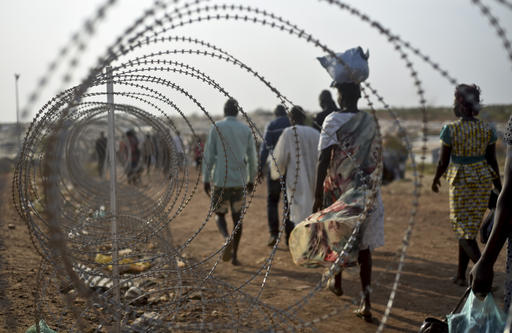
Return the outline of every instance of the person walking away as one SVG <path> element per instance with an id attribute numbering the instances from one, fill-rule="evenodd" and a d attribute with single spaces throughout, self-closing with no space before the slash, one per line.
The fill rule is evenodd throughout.
<path id="1" fill-rule="evenodd" d="M 306 114 L 300 106 L 293 106 L 289 114 L 292 125 L 294 126 L 285 128 L 278 140 L 274 150 L 275 163 L 269 160 L 272 180 L 279 180 L 280 176 L 285 176 L 287 201 L 290 206 L 290 218 L 285 220 L 285 237 L 286 245 L 288 245 L 290 234 L 296 224 L 307 218 L 312 212 L 315 186 L 317 151 L 320 133 L 315 129 L 305 125 Z"/>
<path id="2" fill-rule="evenodd" d="M 153 155 L 154 155 L 154 149 L 152 140 L 150 134 L 146 134 L 142 145 L 143 157 L 144 163 L 146 168 L 146 172 L 149 176 Z"/>
<path id="3" fill-rule="evenodd" d="M 274 147 L 284 129 L 290 126 L 290 122 L 287 116 L 285 107 L 282 105 L 277 105 L 274 111 L 275 119 L 268 123 L 264 132 L 264 139 L 260 150 L 258 170 L 258 180 L 262 179 L 265 172 L 267 179 L 267 213 L 268 225 L 270 236 L 267 245 L 271 247 L 276 243 L 279 231 L 279 221 L 278 206 L 281 193 L 281 184 L 279 180 L 273 180 L 270 174 L 270 169 L 266 168 L 268 157 L 270 152 Z"/>
<path id="4" fill-rule="evenodd" d="M 505 290 L 504 294 L 505 300 L 504 304 L 506 313 L 508 313 L 511 301 L 512 289 L 512 284 L 510 276 L 512 268 L 512 241 L 510 237 L 512 230 L 512 192 L 512 115 L 509 120 L 505 131 L 504 140 L 507 144 L 507 152 L 504 171 L 504 180 L 503 187 L 499 196 L 495 212 L 494 223 L 489 239 L 478 262 L 475 264 L 470 272 L 470 282 L 473 291 L 478 294 L 488 294 L 491 290 L 494 275 L 493 268 L 499 254 L 507 238 L 508 238 L 507 260 L 507 276 Z"/>
<path id="5" fill-rule="evenodd" d="M 201 137 L 197 137 L 197 140 L 193 148 L 194 153 L 194 157 L 195 165 L 197 170 L 200 170 L 203 156 L 204 148 L 204 143 Z"/>
<path id="6" fill-rule="evenodd" d="M 244 186 L 247 187 L 248 192 L 252 192 L 257 171 L 256 150 L 253 136 L 248 126 L 237 120 L 238 104 L 236 100 L 230 99 L 224 104 L 224 119 L 216 122 L 210 129 L 203 157 L 202 174 L 205 193 L 211 197 L 211 206 L 216 216 L 217 227 L 226 241 L 226 246 L 223 256 L 223 261 L 230 261 L 234 265 L 240 265 L 237 255 L 242 232 L 241 213 L 245 206 Z M 234 232 L 230 242 L 225 216 L 228 211 L 230 207 L 234 226 Z M 213 189 L 210 187 L 213 182 Z"/>
<path id="7" fill-rule="evenodd" d="M 161 168 L 162 166 L 160 147 L 160 139 L 158 133 L 153 133 L 155 134 L 151 135 L 151 140 L 153 148 L 154 164 L 154 168 Z"/>
<path id="8" fill-rule="evenodd" d="M 132 128 L 126 132 L 126 136 L 128 141 L 129 156 L 127 178 L 128 176 L 128 183 L 135 184 L 140 181 L 140 166 L 139 164 L 141 152 L 140 154 L 139 143 L 135 132 Z"/>
<path id="9" fill-rule="evenodd" d="M 105 136 L 104 131 L 100 132 L 100 137 L 96 140 L 95 145 L 95 149 L 97 154 L 98 162 L 97 168 L 99 177 L 103 179 L 104 171 L 104 165 L 106 157 L 106 151 L 107 139 Z"/>
<path id="10" fill-rule="evenodd" d="M 338 109 L 335 103 L 329 90 L 322 90 L 319 96 L 319 104 L 322 110 L 322 111 L 317 114 L 314 119 L 313 126 L 320 131 L 322 127 L 324 121 L 327 116 L 333 112 L 337 111 Z"/>
<path id="11" fill-rule="evenodd" d="M 446 179 L 449 185 L 449 192 L 450 220 L 453 231 L 458 235 L 458 270 L 452 281 L 457 285 L 466 286 L 466 271 L 470 259 L 475 263 L 480 259 L 480 252 L 476 239 L 487 205 L 493 183 L 497 190 L 501 190 L 501 182 L 499 176 L 499 167 L 496 159 L 495 144 L 497 140 L 497 135 L 495 129 L 485 122 L 476 118 L 480 109 L 480 88 L 475 85 L 459 84 L 455 90 L 454 113 L 459 120 L 444 126 L 441 131 L 440 136 L 442 144 L 440 158 L 432 184 L 432 191 L 438 194 L 441 184 L 440 179 L 442 175 L 446 173 Z"/>
<path id="12" fill-rule="evenodd" d="M 184 167 L 186 163 L 185 158 L 185 153 L 184 144 L 181 138 L 180 133 L 176 132 L 176 133 L 171 135 L 173 143 L 173 152 L 176 159 L 176 163 L 175 164 L 178 168 L 182 168 Z"/>
<path id="13" fill-rule="evenodd" d="M 361 303 L 355 314 L 368 322 L 372 321 L 370 294 L 371 288 L 372 258 L 371 254 L 374 249 L 384 245 L 384 210 L 380 190 L 382 161 L 379 152 L 381 144 L 375 118 L 369 114 L 358 109 L 357 104 L 361 94 L 359 83 L 349 82 L 337 83 L 339 110 L 328 115 L 323 123 L 318 148 L 320 155 L 318 159 L 313 214 L 296 226 L 290 237 L 290 251 L 295 263 L 308 267 L 321 265 L 325 266 L 337 261 L 341 265 L 347 264 L 347 261 L 356 259 L 360 266 L 360 278 L 363 296 Z M 341 267 L 337 266 L 334 270 L 334 274 L 327 282 L 327 287 L 337 296 L 343 296 Z M 346 252 L 344 249 L 355 229 L 356 236 L 347 257 L 340 258 L 343 262 L 338 261 L 339 253 Z M 358 233 L 356 228 L 359 222 L 360 228 Z"/>

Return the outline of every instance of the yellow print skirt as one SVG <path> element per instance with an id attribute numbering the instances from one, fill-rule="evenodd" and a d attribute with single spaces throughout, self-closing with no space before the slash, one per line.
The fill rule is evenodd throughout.
<path id="1" fill-rule="evenodd" d="M 463 185 L 450 185 L 449 193 L 450 203 L 450 221 L 452 225 L 452 229 L 456 232 L 459 238 L 468 239 L 475 239 L 477 235 L 484 215 L 487 208 L 492 182 L 486 183 L 467 183 Z"/>
<path id="2" fill-rule="evenodd" d="M 450 212 L 450 221 L 452 225 L 452 229 L 458 234 L 459 238 L 470 239 L 475 239 L 478 233 L 480 225 L 488 205 L 489 196 L 492 185 L 492 180 L 497 176 L 492 168 L 488 165 L 486 161 L 475 162 L 477 163 L 465 164 L 457 164 L 451 163 L 447 173 L 447 180 L 450 185 L 449 190 Z"/>

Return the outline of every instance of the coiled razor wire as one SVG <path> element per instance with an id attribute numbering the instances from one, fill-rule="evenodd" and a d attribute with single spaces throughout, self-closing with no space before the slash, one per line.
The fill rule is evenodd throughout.
<path id="1" fill-rule="evenodd" d="M 223 281 L 214 275 L 222 253 L 233 238 L 201 260 L 185 257 L 184 252 L 209 222 L 217 203 L 213 202 L 199 228 L 184 240 L 176 243 L 171 234 L 173 225 L 196 194 L 200 179 L 199 174 L 190 182 L 189 164 L 183 153 L 185 130 L 190 133 L 190 140 L 199 144 L 199 134 L 168 91 L 182 95 L 204 114 L 221 138 L 226 164 L 230 146 L 216 127 L 214 119 L 190 91 L 162 77 L 165 72 L 195 80 L 215 90 L 226 98 L 234 97 L 204 70 L 168 58 L 174 55 L 190 54 L 225 62 L 245 71 L 271 91 L 288 110 L 294 103 L 260 73 L 218 46 L 190 37 L 168 35 L 180 27 L 212 21 L 225 21 L 255 24 L 294 36 L 335 57 L 334 51 L 318 39 L 288 20 L 260 8 L 205 0 L 175 1 L 155 1 L 107 50 L 78 86 L 64 90 L 46 103 L 36 114 L 28 130 L 13 179 L 13 201 L 20 215 L 26 222 L 35 247 L 42 257 L 38 278 L 41 286 L 36 298 L 36 319 L 45 318 L 70 331 L 97 330 L 132 331 L 187 330 L 292 331 L 315 330 L 314 324 L 346 310 L 347 306 L 337 308 L 320 318 L 302 319 L 299 312 L 336 271 L 355 244 L 355 239 L 368 212 L 373 207 L 379 185 L 379 181 L 369 180 L 363 185 L 367 192 L 366 205 L 349 241 L 324 276 L 305 297 L 285 309 L 278 309 L 261 301 L 261 295 L 271 274 L 273 260 L 285 225 L 281 223 L 278 241 L 261 267 L 237 287 Z M 380 138 L 380 129 L 374 106 L 374 98 L 390 113 L 410 156 L 414 181 L 412 208 L 401 251 L 397 255 L 397 270 L 387 306 L 377 331 L 383 330 L 392 308 L 418 208 L 426 149 L 427 117 L 423 85 L 409 54 L 415 55 L 454 86 L 458 81 L 426 54 L 359 10 L 341 1 L 323 0 L 335 7 L 354 16 L 379 32 L 400 55 L 416 89 L 422 114 L 423 140 L 419 168 L 416 163 L 410 140 L 396 115 L 369 81 L 362 86 L 363 96 L 375 118 Z M 145 177 L 140 165 L 132 166 L 132 154 L 107 154 L 104 179 L 91 170 L 90 155 L 100 128 L 106 129 L 115 114 L 115 127 L 111 129 L 116 148 L 129 145 L 125 130 L 134 128 L 136 133 L 151 132 L 154 139 L 156 157 L 150 175 Z M 22 114 L 26 118 L 59 65 L 69 63 L 61 82 L 64 87 L 68 86 L 91 37 L 116 1 L 110 0 L 105 3 L 59 53 L 30 96 Z M 497 19 L 481 1 L 472 0 L 494 28 L 512 61 L 510 41 Z M 252 202 L 254 193 L 244 187 L 244 208 L 233 233 L 241 227 L 243 219 Z M 239 110 L 249 126 L 255 139 L 263 144 L 262 134 L 241 106 Z M 72 316 L 54 310 L 53 301 L 61 293 Z M 157 45 L 164 50 L 129 58 L 135 50 Z M 256 295 L 250 295 L 244 288 L 261 275 L 262 279 Z M 106 180 L 113 179 L 112 170 L 117 170 L 115 180 L 116 205 L 110 205 L 112 189 Z M 190 44 L 192 48 L 174 48 L 177 42 Z M 289 209 L 286 204 L 283 211 L 283 222 L 289 216 Z M 180 128 L 175 119 L 182 118 L 187 128 Z M 284 178 L 281 174 L 281 191 L 285 192 Z M 117 233 L 110 230 L 114 220 L 117 226 Z M 496 1 L 510 9 L 510 2 Z M 109 84 L 113 91 L 105 92 Z M 391 263 L 384 272 L 392 270 Z M 109 212 L 116 206 L 115 215 Z M 380 276 L 373 283 L 379 285 Z"/>

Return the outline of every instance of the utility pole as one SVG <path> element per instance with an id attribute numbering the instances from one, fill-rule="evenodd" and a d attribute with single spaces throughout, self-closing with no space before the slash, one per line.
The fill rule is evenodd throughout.
<path id="1" fill-rule="evenodd" d="M 21 151 L 21 132 L 20 128 L 19 109 L 19 96 L 18 85 L 18 81 L 20 77 L 20 74 L 16 73 L 14 74 L 15 80 L 15 86 L 16 106 L 16 129 L 17 143 L 18 153 L 22 152 Z"/>

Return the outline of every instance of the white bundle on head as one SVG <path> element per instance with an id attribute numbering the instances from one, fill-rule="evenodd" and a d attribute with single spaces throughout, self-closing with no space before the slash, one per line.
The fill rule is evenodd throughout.
<path id="1" fill-rule="evenodd" d="M 342 53 L 336 53 L 337 57 L 329 56 L 319 57 L 317 58 L 322 66 L 326 69 L 329 74 L 334 81 L 331 84 L 331 88 L 337 84 L 346 83 L 360 83 L 367 79 L 369 75 L 369 69 L 368 65 L 369 51 L 364 53 L 361 47 L 358 47 L 347 50 Z"/>

